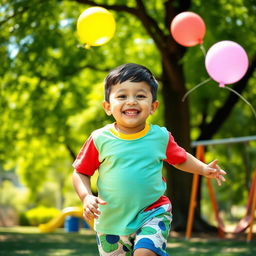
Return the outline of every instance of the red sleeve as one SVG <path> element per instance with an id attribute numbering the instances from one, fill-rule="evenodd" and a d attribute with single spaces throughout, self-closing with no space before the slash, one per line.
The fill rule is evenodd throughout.
<path id="1" fill-rule="evenodd" d="M 76 169 L 77 172 L 90 176 L 92 176 L 94 173 L 98 168 L 100 164 L 98 157 L 99 156 L 98 151 L 94 144 L 93 138 L 90 136 L 81 149 L 77 157 L 72 166 Z"/>
<path id="2" fill-rule="evenodd" d="M 169 131 L 169 139 L 166 152 L 166 158 L 164 161 L 168 162 L 169 164 L 174 165 L 179 164 L 185 162 L 187 157 L 186 152 L 185 150 L 176 143 L 173 137 Z"/>

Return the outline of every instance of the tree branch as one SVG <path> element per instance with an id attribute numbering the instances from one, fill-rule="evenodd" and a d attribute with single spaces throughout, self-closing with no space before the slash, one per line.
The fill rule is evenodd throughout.
<path id="1" fill-rule="evenodd" d="M 178 2 L 178 6 L 173 5 L 173 1 L 167 1 L 164 3 L 165 7 L 165 25 L 167 29 L 170 29 L 170 25 L 175 16 L 181 12 L 187 11 L 190 8 L 191 4 L 191 0 L 183 0 Z M 178 53 L 180 59 L 181 58 L 182 58 L 186 51 L 186 48 L 180 45 L 174 40 L 172 36 L 168 35 L 166 39 L 168 43 L 170 52 L 172 52 L 172 54 Z"/>
<path id="2" fill-rule="evenodd" d="M 201 131 L 201 133 L 197 140 L 200 140 L 211 139 L 213 135 L 217 132 L 229 116 L 234 106 L 238 101 L 240 98 L 234 94 L 232 93 L 231 93 L 224 104 L 223 103 L 222 107 L 217 110 L 211 122 L 203 126 L 204 127 Z M 252 76 L 255 71 L 256 65 L 256 54 L 254 54 L 250 65 L 247 72 L 243 78 L 237 83 L 234 86 L 234 90 L 241 94 L 244 89 L 245 89 L 247 85 L 249 80 Z"/>
<path id="3" fill-rule="evenodd" d="M 93 6 L 98 6 L 103 7 L 110 10 L 121 11 L 127 12 L 133 14 L 133 15 L 137 15 L 138 12 L 139 11 L 134 8 L 128 7 L 124 5 L 117 5 L 113 4 L 113 5 L 106 4 L 102 4 L 95 2 L 97 1 L 85 0 L 69 0 L 73 2 L 75 2 L 73 1 L 83 4 L 87 4 Z"/>
<path id="4" fill-rule="evenodd" d="M 65 143 L 64 144 L 71 157 L 74 162 L 76 158 L 76 154 L 75 153 L 71 148 L 70 146 L 67 142 Z"/>
<path id="5" fill-rule="evenodd" d="M 159 49 L 162 52 L 166 51 L 167 46 L 165 42 L 165 38 L 164 34 L 160 28 L 159 27 L 157 23 L 152 17 L 148 15 L 144 4 L 142 0 L 136 0 L 138 9 L 139 10 L 138 15 L 136 15 L 141 21 L 148 33 L 152 38 L 155 41 L 156 45 Z"/>
<path id="6" fill-rule="evenodd" d="M 86 68 L 94 70 L 94 71 L 105 72 L 105 73 L 110 71 L 112 68 L 101 68 L 91 65 L 87 64 L 87 65 L 82 66 L 79 68 L 80 70 Z"/>
<path id="7" fill-rule="evenodd" d="M 29 8 L 29 6 L 24 7 L 21 11 L 16 12 L 9 16 L 5 19 L 1 21 L 0 22 L 0 27 L 5 23 L 9 21 L 11 19 L 17 16 L 22 14 L 28 10 Z"/>

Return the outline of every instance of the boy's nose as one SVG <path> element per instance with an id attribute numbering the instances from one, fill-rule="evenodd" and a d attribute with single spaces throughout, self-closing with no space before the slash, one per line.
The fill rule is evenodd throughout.
<path id="1" fill-rule="evenodd" d="M 127 104 L 128 104 L 132 105 L 137 104 L 137 99 L 134 97 L 129 97 L 127 100 Z"/>

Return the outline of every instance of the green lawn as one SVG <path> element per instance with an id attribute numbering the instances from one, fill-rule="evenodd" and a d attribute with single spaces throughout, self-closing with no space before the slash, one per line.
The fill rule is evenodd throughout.
<path id="1" fill-rule="evenodd" d="M 37 228 L 25 227 L 15 227 L 13 228 L 0 228 L 0 256 L 15 256 L 28 255 L 43 256 L 41 255 L 58 256 L 93 256 L 98 255 L 94 232 L 93 231 L 83 230 L 78 233 L 65 233 L 62 228 L 53 233 L 45 234 L 40 234 Z M 216 239 L 193 238 L 188 241 L 183 238 L 169 238 L 168 251 L 170 255 L 181 256 L 187 256 L 194 255 L 201 256 L 205 255 L 210 256 L 227 256 L 256 255 L 256 240 L 254 235 L 254 239 L 249 243 L 246 242 L 244 238 L 237 240 L 227 239 L 223 240 L 215 238 Z"/>

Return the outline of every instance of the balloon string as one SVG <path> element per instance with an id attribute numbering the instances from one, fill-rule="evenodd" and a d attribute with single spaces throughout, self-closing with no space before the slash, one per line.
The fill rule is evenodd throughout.
<path id="1" fill-rule="evenodd" d="M 248 104 L 252 111 L 256 119 L 256 112 L 252 105 L 246 100 L 243 96 L 233 89 L 229 87 L 225 86 L 226 87 L 222 87 L 229 90 L 234 93 L 239 97 L 247 104 Z"/>
<path id="2" fill-rule="evenodd" d="M 184 102 L 188 95 L 201 86 L 205 84 L 211 80 L 211 78 L 209 78 L 204 81 L 200 83 L 191 89 L 187 92 L 186 93 L 183 97 L 182 100 L 182 102 Z"/>
<path id="3" fill-rule="evenodd" d="M 77 48 L 83 48 L 89 50 L 87 49 L 91 49 L 91 46 L 87 44 L 79 44 L 78 43 Z"/>
<path id="4" fill-rule="evenodd" d="M 200 44 L 200 48 L 202 51 L 204 55 L 205 56 L 206 56 L 206 52 L 205 48 L 203 44 Z"/>

